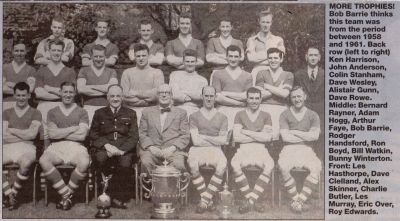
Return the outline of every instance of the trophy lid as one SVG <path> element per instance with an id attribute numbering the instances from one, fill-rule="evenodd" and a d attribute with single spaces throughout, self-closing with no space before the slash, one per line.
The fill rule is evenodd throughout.
<path id="1" fill-rule="evenodd" d="M 151 174 L 157 176 L 167 176 L 165 177 L 175 176 L 177 177 L 181 175 L 181 172 L 179 170 L 172 166 L 168 165 L 168 162 L 165 160 L 161 166 L 157 166 L 156 169 L 153 170 Z"/>

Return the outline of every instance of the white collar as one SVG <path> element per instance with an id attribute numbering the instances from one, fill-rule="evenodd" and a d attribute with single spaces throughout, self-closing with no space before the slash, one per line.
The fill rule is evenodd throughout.
<path id="1" fill-rule="evenodd" d="M 15 72 L 16 73 L 18 74 L 24 67 L 26 64 L 25 60 L 20 66 L 16 61 L 15 63 L 14 59 L 11 63 L 13 68 Z"/>
<path id="2" fill-rule="evenodd" d="M 114 113 L 115 114 L 114 112 L 115 108 L 111 106 L 109 106 L 109 107 L 113 114 Z M 121 108 L 122 106 L 119 106 L 117 109 L 117 113 Z"/>
<path id="3" fill-rule="evenodd" d="M 93 64 L 90 66 L 93 71 L 98 78 L 104 71 L 105 67 L 104 65 L 101 69 L 97 69 Z"/>
<path id="4" fill-rule="evenodd" d="M 59 106 L 60 109 L 62 113 L 66 116 L 70 115 L 72 112 L 77 106 L 77 104 L 75 103 L 72 104 L 70 108 L 67 109 L 62 103 Z"/>
<path id="5" fill-rule="evenodd" d="M 220 35 L 219 39 L 223 47 L 226 48 L 231 45 L 233 37 L 231 35 L 227 38 L 226 39 L 221 36 Z"/>
<path id="6" fill-rule="evenodd" d="M 210 120 L 214 117 L 217 112 L 216 108 L 212 108 L 210 111 L 203 107 L 199 109 L 201 110 L 200 111 L 202 114 L 206 119 Z"/>
<path id="7" fill-rule="evenodd" d="M 59 64 L 54 64 L 53 62 L 49 62 L 47 66 L 49 69 L 53 74 L 53 75 L 57 76 L 60 72 L 65 66 L 62 62 L 57 63 Z"/>
<path id="8" fill-rule="evenodd" d="M 312 68 L 309 66 L 307 66 L 307 72 L 310 79 L 311 79 L 311 74 L 314 69 L 314 73 L 315 79 L 318 74 L 318 66 L 314 67 L 316 68 Z"/>
<path id="9" fill-rule="evenodd" d="M 259 115 L 260 113 L 260 109 L 259 109 L 255 112 L 253 114 L 253 112 L 248 109 L 250 108 L 246 108 L 245 110 L 248 117 L 252 122 L 256 122 L 255 121 Z"/>
<path id="10" fill-rule="evenodd" d="M 110 42 L 110 40 L 106 38 L 102 40 L 98 38 L 95 38 L 97 39 L 93 42 L 96 44 L 102 45 L 102 46 L 106 47 Z"/>
<path id="11" fill-rule="evenodd" d="M 29 107 L 29 105 L 26 105 L 26 107 L 22 109 L 21 109 L 18 107 L 16 106 L 18 105 L 14 104 L 14 110 L 17 116 L 20 118 L 28 111 Z"/>

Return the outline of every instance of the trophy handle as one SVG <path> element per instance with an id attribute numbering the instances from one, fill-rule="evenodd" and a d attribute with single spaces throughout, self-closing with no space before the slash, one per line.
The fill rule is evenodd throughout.
<path id="1" fill-rule="evenodd" d="M 187 189 L 189 185 L 190 181 L 190 179 L 191 175 L 189 173 L 185 172 L 183 175 L 185 178 L 179 181 L 182 183 L 186 183 L 185 184 L 181 190 L 180 188 L 180 192 L 181 192 Z"/>
<path id="2" fill-rule="evenodd" d="M 147 178 L 147 174 L 144 173 L 140 175 L 141 179 L 142 182 L 146 184 L 147 184 L 151 183 L 151 179 L 153 178 Z M 147 188 L 146 185 L 141 185 L 143 189 L 146 189 L 144 190 L 150 193 L 153 188 L 153 185 L 151 185 L 151 189 Z"/>

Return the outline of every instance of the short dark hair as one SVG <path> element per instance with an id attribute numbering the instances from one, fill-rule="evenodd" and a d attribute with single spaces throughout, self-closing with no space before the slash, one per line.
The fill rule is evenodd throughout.
<path id="1" fill-rule="evenodd" d="M 139 51 L 146 50 L 149 54 L 149 47 L 147 45 L 139 43 L 135 44 L 134 44 L 133 48 L 135 53 Z"/>
<path id="2" fill-rule="evenodd" d="M 231 51 L 238 51 L 239 52 L 239 56 L 243 56 L 241 55 L 242 51 L 241 50 L 238 46 L 234 45 L 230 45 L 230 47 L 229 45 L 226 51 L 226 55 L 228 55 L 228 52 Z"/>
<path id="3" fill-rule="evenodd" d="M 192 15 L 189 13 L 181 13 L 179 16 L 179 20 L 182 18 L 190 18 L 188 19 L 192 20 Z"/>
<path id="4" fill-rule="evenodd" d="M 149 25 L 149 23 L 152 27 L 153 26 L 152 22 L 148 19 L 144 18 L 146 19 L 141 19 L 139 23 L 139 29 L 141 25 Z"/>
<path id="5" fill-rule="evenodd" d="M 219 20 L 219 24 L 221 24 L 221 22 L 226 21 L 226 22 L 230 22 L 232 26 L 232 18 L 228 16 L 224 16 Z"/>
<path id="6" fill-rule="evenodd" d="M 303 87 L 301 86 L 296 86 L 294 87 L 290 90 L 290 94 L 293 94 L 291 93 L 298 90 L 302 90 L 305 95 L 306 93 Z"/>
<path id="7" fill-rule="evenodd" d="M 63 17 L 60 16 L 56 16 L 52 18 L 52 22 L 55 21 L 63 24 L 64 26 L 65 24 L 65 19 L 64 21 Z"/>
<path id="8" fill-rule="evenodd" d="M 25 82 L 18 82 L 18 84 L 17 82 L 13 88 L 14 94 L 15 94 L 17 89 L 21 91 L 26 90 L 29 95 L 30 91 L 30 86 Z"/>
<path id="9" fill-rule="evenodd" d="M 314 49 L 318 50 L 319 53 L 321 53 L 319 47 L 315 45 L 311 45 L 307 47 L 305 55 L 306 54 L 307 54 L 309 50 L 310 49 Z"/>
<path id="10" fill-rule="evenodd" d="M 52 39 L 54 40 L 50 40 L 49 43 L 49 47 L 50 49 L 52 45 L 60 45 L 62 46 L 62 50 L 64 50 L 65 46 L 65 43 L 62 41 L 58 39 Z"/>
<path id="11" fill-rule="evenodd" d="M 97 26 L 99 22 L 103 22 L 107 23 L 108 28 L 109 27 L 111 20 L 107 17 L 98 17 L 95 22 L 96 27 Z"/>
<path id="12" fill-rule="evenodd" d="M 256 93 L 260 95 L 261 98 L 261 92 L 258 88 L 252 87 L 250 87 L 246 92 L 246 97 L 248 97 L 250 93 Z"/>
<path id="13" fill-rule="evenodd" d="M 103 45 L 97 44 L 93 46 L 91 50 L 92 55 L 94 50 L 99 51 L 104 51 L 105 53 L 106 49 Z"/>
<path id="14" fill-rule="evenodd" d="M 262 11 L 261 10 L 258 14 L 258 19 L 260 19 L 262 17 L 270 15 L 273 16 L 272 11 L 271 13 L 270 8 L 267 9 Z"/>
<path id="15" fill-rule="evenodd" d="M 197 51 L 196 51 L 192 49 L 186 49 L 185 51 L 184 49 L 183 55 L 183 59 L 185 59 L 185 57 L 190 56 L 195 57 L 197 60 Z"/>
<path id="16" fill-rule="evenodd" d="M 21 38 L 16 38 L 18 39 L 13 40 L 12 45 L 13 49 L 15 45 L 22 44 L 26 47 L 27 47 L 27 43 L 25 39 Z"/>
<path id="17" fill-rule="evenodd" d="M 120 88 L 122 92 L 123 90 L 123 88 L 118 84 L 113 84 L 109 85 L 109 87 L 107 89 L 107 95 L 108 93 L 109 92 L 111 88 L 116 87 Z"/>
<path id="18" fill-rule="evenodd" d="M 207 88 L 213 88 L 214 90 L 214 96 L 216 94 L 216 90 L 213 86 L 209 85 L 205 86 L 202 88 L 202 96 L 204 94 L 204 90 Z"/>
<path id="19" fill-rule="evenodd" d="M 267 50 L 267 54 L 268 56 L 273 53 L 278 53 L 280 58 L 283 58 L 283 53 L 280 49 L 276 48 L 270 48 Z"/>
<path id="20" fill-rule="evenodd" d="M 76 92 L 76 87 L 75 83 L 67 81 L 63 82 L 62 82 L 60 86 L 60 90 L 61 89 L 65 86 L 72 86 Z"/>

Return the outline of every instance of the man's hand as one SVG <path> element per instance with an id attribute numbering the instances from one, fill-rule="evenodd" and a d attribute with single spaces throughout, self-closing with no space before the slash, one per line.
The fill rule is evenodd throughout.
<path id="1" fill-rule="evenodd" d="M 177 149 L 175 146 L 171 146 L 169 147 L 168 147 L 162 150 L 163 157 L 166 159 L 167 159 L 172 156 Z"/>
<path id="2" fill-rule="evenodd" d="M 148 149 L 153 155 L 159 158 L 162 158 L 163 157 L 163 153 L 160 148 L 159 148 L 155 146 L 150 146 Z"/>
<path id="3" fill-rule="evenodd" d="M 119 156 L 121 155 L 121 151 L 116 147 L 113 145 L 109 144 L 105 144 L 104 146 L 107 152 L 107 155 L 111 157 L 112 156 Z"/>

